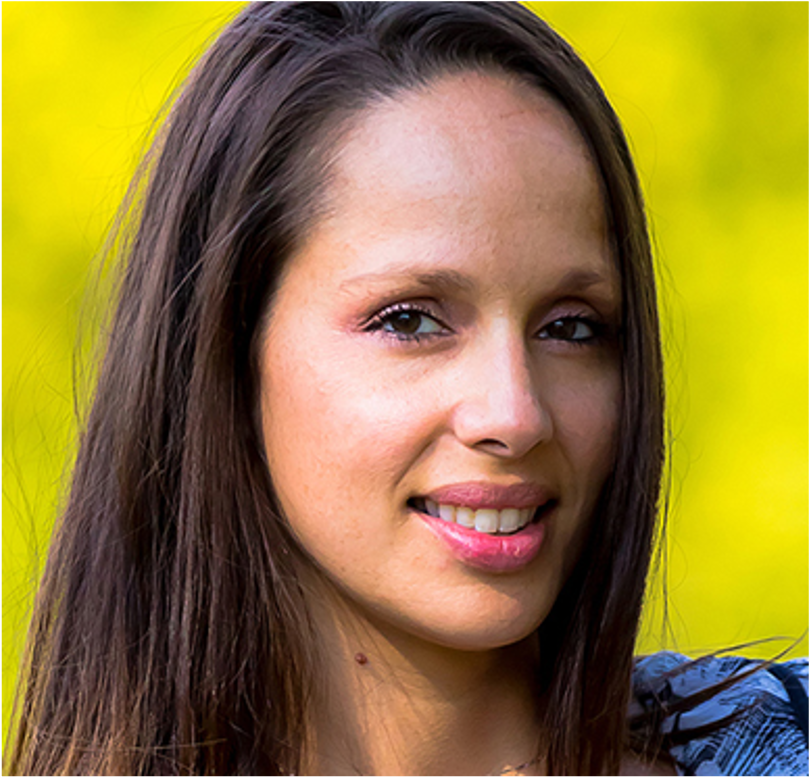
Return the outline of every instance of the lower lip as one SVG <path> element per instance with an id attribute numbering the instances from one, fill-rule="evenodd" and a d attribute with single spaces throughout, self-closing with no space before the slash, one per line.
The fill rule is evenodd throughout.
<path id="1" fill-rule="evenodd" d="M 535 558 L 541 547 L 546 531 L 544 522 L 533 522 L 515 534 L 505 535 L 494 535 L 484 533 L 422 513 L 417 514 L 434 533 L 443 540 L 455 557 L 467 565 L 491 572 L 512 572 L 523 568 Z"/>

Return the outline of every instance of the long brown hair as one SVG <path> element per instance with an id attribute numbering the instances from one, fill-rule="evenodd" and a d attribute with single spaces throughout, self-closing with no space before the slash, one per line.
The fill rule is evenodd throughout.
<path id="1" fill-rule="evenodd" d="M 129 205 L 134 232 L 122 245 L 122 279 L 107 349 L 73 474 L 71 490 L 53 541 L 31 627 L 8 770 L 12 773 L 287 774 L 299 771 L 306 734 L 308 690 L 316 677 L 307 604 L 295 576 L 295 546 L 276 505 L 259 429 L 256 343 L 280 273 L 316 214 L 342 121 L 378 100 L 418 86 L 450 71 L 470 69 L 512 73 L 550 95 L 574 118 L 600 172 L 615 261 L 622 280 L 621 354 L 623 399 L 615 466 L 601 496 L 585 551 L 539 634 L 543 657 L 540 674 L 551 774 L 617 773 L 626 738 L 632 657 L 655 526 L 663 452 L 663 391 L 654 279 L 641 193 L 621 125 L 595 79 L 570 46 L 531 12 L 513 3 L 278 2 L 250 5 L 228 26 L 192 73 L 145 164 L 146 188 L 134 183 Z"/>

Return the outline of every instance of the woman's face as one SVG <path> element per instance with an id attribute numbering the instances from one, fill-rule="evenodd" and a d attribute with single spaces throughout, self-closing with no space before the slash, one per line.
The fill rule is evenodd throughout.
<path id="1" fill-rule="evenodd" d="M 379 104 L 361 115 L 340 147 L 328 193 L 329 208 L 285 269 L 262 345 L 261 370 L 263 431 L 271 475 L 289 526 L 317 567 L 369 619 L 446 646 L 476 650 L 500 646 L 524 638 L 544 620 L 577 558 L 602 485 L 612 465 L 620 395 L 616 330 L 621 304 L 619 282 L 611 258 L 597 174 L 571 119 L 541 92 L 499 76 L 471 73 L 443 77 L 427 88 Z"/>

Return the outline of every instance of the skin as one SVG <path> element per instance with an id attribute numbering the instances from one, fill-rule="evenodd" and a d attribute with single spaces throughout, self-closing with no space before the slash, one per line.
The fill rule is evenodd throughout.
<path id="1" fill-rule="evenodd" d="M 544 94 L 501 75 L 466 73 L 443 77 L 426 88 L 384 101 L 356 117 L 336 152 L 326 211 L 286 268 L 267 325 L 261 353 L 262 417 L 268 463 L 281 506 L 309 561 L 302 571 L 321 636 L 326 685 L 317 689 L 309 768 L 316 773 L 492 773 L 529 760 L 539 746 L 536 701 L 530 676 L 543 650 L 532 634 L 547 615 L 578 556 L 595 503 L 612 463 L 620 396 L 620 374 L 614 333 L 621 303 L 619 282 L 611 259 L 597 173 L 571 119 Z M 556 499 L 539 554 L 523 567 L 504 574 L 475 569 L 455 556 L 407 501 L 444 485 L 467 481 L 539 483 Z"/>

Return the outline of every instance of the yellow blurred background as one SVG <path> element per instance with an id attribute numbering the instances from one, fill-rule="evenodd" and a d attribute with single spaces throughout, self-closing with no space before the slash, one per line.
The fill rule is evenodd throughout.
<path id="1" fill-rule="evenodd" d="M 670 401 L 672 483 L 665 574 L 653 581 L 638 651 L 672 648 L 695 654 L 768 637 L 804 637 L 795 654 L 807 654 L 808 586 L 808 396 L 807 392 L 808 116 L 807 4 L 801 3 L 528 2 L 573 44 L 598 76 L 629 134 L 650 208 L 661 285 Z M 85 295 L 105 233 L 160 106 L 207 41 L 240 8 L 240 3 L 6 2 L 3 7 L 3 729 L 5 733 L 25 627 L 76 438 L 72 367 L 82 315 L 95 306 Z M 784 639 L 744 648 L 749 656 L 772 656 L 790 643 Z M 669 636 L 661 628 L 664 581 L 668 587 Z"/>

